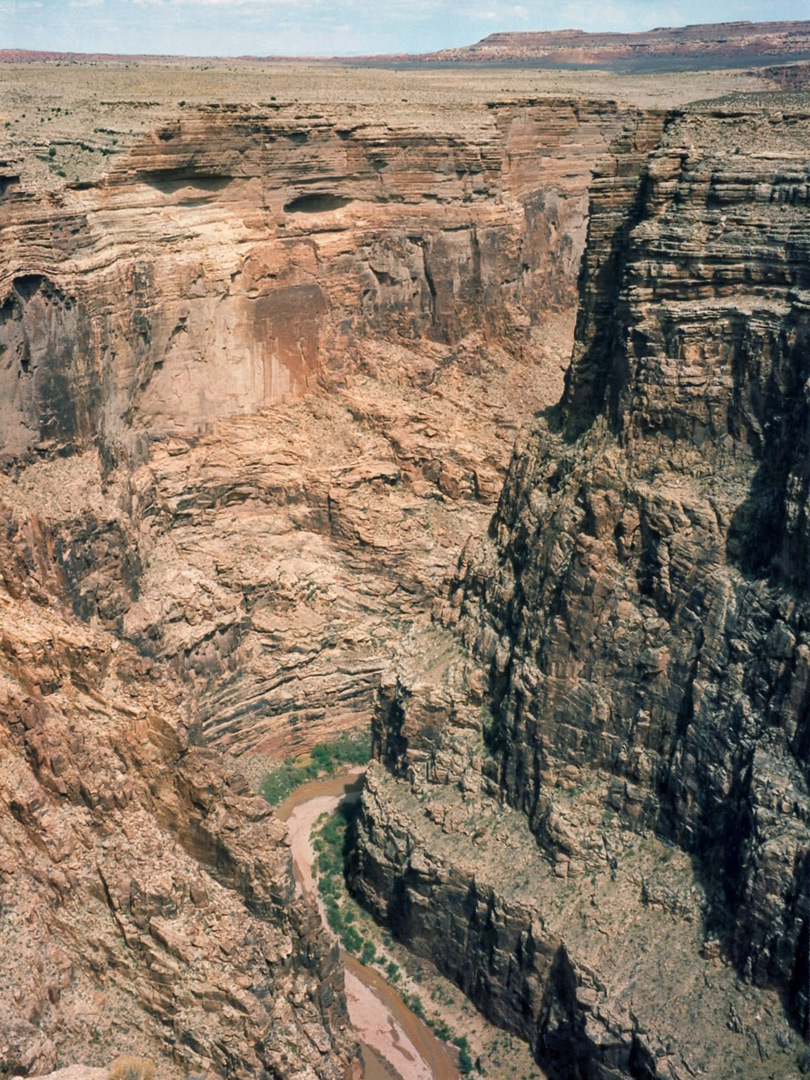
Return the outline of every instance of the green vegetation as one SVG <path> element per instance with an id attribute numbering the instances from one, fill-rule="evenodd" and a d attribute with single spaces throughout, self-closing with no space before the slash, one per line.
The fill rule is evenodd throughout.
<path id="1" fill-rule="evenodd" d="M 401 995 L 402 999 L 411 1012 L 422 1020 L 425 1016 L 424 1009 L 421 999 L 415 994 L 404 992 Z"/>
<path id="2" fill-rule="evenodd" d="M 324 902 L 328 923 L 333 932 L 339 937 L 344 948 L 348 952 L 359 957 L 364 964 L 374 963 L 376 957 L 376 948 L 373 943 L 364 938 L 354 924 L 360 918 L 366 918 L 356 904 L 346 893 L 344 879 L 344 870 L 347 826 L 356 810 L 355 806 L 343 803 L 333 815 L 324 814 L 319 821 L 317 832 L 313 834 L 312 843 L 316 856 L 313 868 L 318 878 L 318 890 Z M 328 747 L 332 754 L 334 761 L 334 747 Z"/>
<path id="3" fill-rule="evenodd" d="M 363 943 L 360 956 L 361 963 L 368 966 L 375 962 L 377 958 L 376 946 L 370 940 L 365 940 Z"/>
<path id="4" fill-rule="evenodd" d="M 335 742 L 317 744 L 308 757 L 291 758 L 286 760 L 281 767 L 266 775 L 260 791 L 272 806 L 278 805 L 299 786 L 307 781 L 321 777 L 334 775 L 344 768 L 367 763 L 371 756 L 371 736 L 369 731 L 343 733 Z"/>
<path id="5" fill-rule="evenodd" d="M 348 829 L 358 809 L 357 805 L 343 802 L 334 814 L 322 814 L 312 835 L 312 844 L 315 855 L 313 870 L 317 878 L 317 887 L 324 904 L 328 925 L 339 938 L 345 950 L 356 957 L 366 966 L 375 965 L 384 973 L 391 984 L 401 983 L 402 971 L 387 951 L 394 946 L 390 933 L 380 932 L 373 926 L 371 919 L 348 893 L 345 880 Z M 400 992 L 402 1001 L 411 1012 L 433 1030 L 435 1035 L 458 1050 L 458 1069 L 463 1076 L 471 1075 L 475 1067 L 466 1036 L 458 1034 L 442 1016 L 427 1014 L 422 997 L 403 988 Z M 408 977 L 416 982 L 424 982 L 425 974 L 422 964 L 408 956 L 404 962 Z M 313 764 L 327 768 L 335 758 L 334 745 L 312 753 Z M 432 999 L 452 1003 L 453 996 L 437 987 L 431 993 Z M 378 945 L 370 938 L 375 934 Z"/>
<path id="6" fill-rule="evenodd" d="M 341 940 L 344 947 L 348 952 L 355 954 L 363 952 L 370 943 L 363 939 L 356 929 L 352 926 L 346 926 L 341 935 Z"/>
<path id="7" fill-rule="evenodd" d="M 459 1070 L 463 1075 L 468 1075 L 473 1071 L 474 1063 L 469 1051 L 469 1046 L 466 1036 L 452 1038 L 452 1041 L 459 1051 L 459 1058 L 458 1062 Z"/>

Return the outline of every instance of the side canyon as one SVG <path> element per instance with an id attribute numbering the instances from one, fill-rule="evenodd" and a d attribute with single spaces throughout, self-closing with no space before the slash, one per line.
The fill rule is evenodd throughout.
<path id="1" fill-rule="evenodd" d="M 214 76 L 180 65 L 128 70 L 5 65 L 2 75 L 17 96 L 0 153 L 0 635 L 0 979 L 0 1078 L 42 1074 L 77 1061 L 102 1066 L 124 1050 L 154 1058 L 162 1075 L 360 1078 L 363 1064 L 346 1013 L 342 965 L 311 900 L 295 894 L 287 831 L 248 783 L 265 766 L 368 723 L 375 745 L 348 858 L 351 890 L 411 951 L 431 959 L 492 1021 L 523 1038 L 551 1080 L 798 1077 L 810 1067 L 810 835 L 808 831 L 807 430 L 809 99 L 742 72 L 678 77 L 665 107 L 643 80 L 499 73 L 473 93 L 461 73 L 296 73 L 222 68 L 231 95 L 179 93 Z"/>

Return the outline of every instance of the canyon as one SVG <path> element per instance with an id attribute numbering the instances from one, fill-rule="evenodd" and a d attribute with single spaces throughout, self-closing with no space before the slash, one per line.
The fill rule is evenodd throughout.
<path id="1" fill-rule="evenodd" d="M 0 934 L 0 1076 L 40 1075 L 76 1062 L 103 1067 L 122 1051 L 152 1057 L 162 1075 L 360 1078 L 362 1059 L 347 1016 L 342 965 L 309 895 L 296 894 L 287 832 L 251 782 L 272 764 L 358 725 L 373 725 L 376 761 L 369 767 L 348 863 L 352 891 L 414 953 L 428 957 L 494 1022 L 526 1040 L 549 1078 L 795 1077 L 810 1065 L 806 570 L 808 100 L 744 70 L 675 77 L 666 90 L 642 75 L 490 73 L 473 87 L 463 74 L 140 63 L 132 66 L 3 65 L 7 94 L 0 162 L 0 633 Z"/>

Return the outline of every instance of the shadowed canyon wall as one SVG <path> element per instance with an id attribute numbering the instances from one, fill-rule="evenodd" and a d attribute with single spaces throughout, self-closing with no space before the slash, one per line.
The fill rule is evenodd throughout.
<path id="1" fill-rule="evenodd" d="M 487 538 L 469 545 L 442 615 L 484 664 L 485 680 L 471 674 L 449 638 L 443 664 L 423 666 L 412 656 L 386 690 L 376 741 L 391 775 L 376 773 L 364 798 L 356 851 L 356 887 L 377 912 L 452 975 L 486 1011 L 528 1038 L 553 1076 L 793 1075 L 808 1032 L 808 930 L 810 915 L 807 748 L 806 582 L 808 266 L 806 110 L 706 107 L 642 118 L 615 142 L 595 173 L 575 347 L 563 397 L 517 450 Z"/>

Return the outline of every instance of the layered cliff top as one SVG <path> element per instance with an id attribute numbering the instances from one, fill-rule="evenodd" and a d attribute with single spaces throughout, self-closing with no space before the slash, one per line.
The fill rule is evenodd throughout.
<path id="1" fill-rule="evenodd" d="M 738 70 L 690 73 L 669 76 L 665 85 L 652 74 L 620 78 L 603 72 L 480 71 L 473 80 L 462 71 L 407 71 L 354 69 L 338 66 L 262 64 L 231 61 L 171 62 L 167 60 L 98 63 L 88 57 L 76 62 L 0 63 L 0 194 L 18 182 L 24 190 L 58 189 L 72 183 L 96 179 L 113 170 L 132 144 L 162 123 L 188 114 L 194 107 L 256 109 L 272 112 L 281 120 L 348 126 L 378 124 L 385 130 L 404 127 L 426 132 L 440 131 L 464 137 L 479 131 L 492 103 L 517 102 L 548 95 L 620 100 L 641 107 L 669 107 L 700 99 L 769 89 L 773 84 L 755 74 Z"/>

